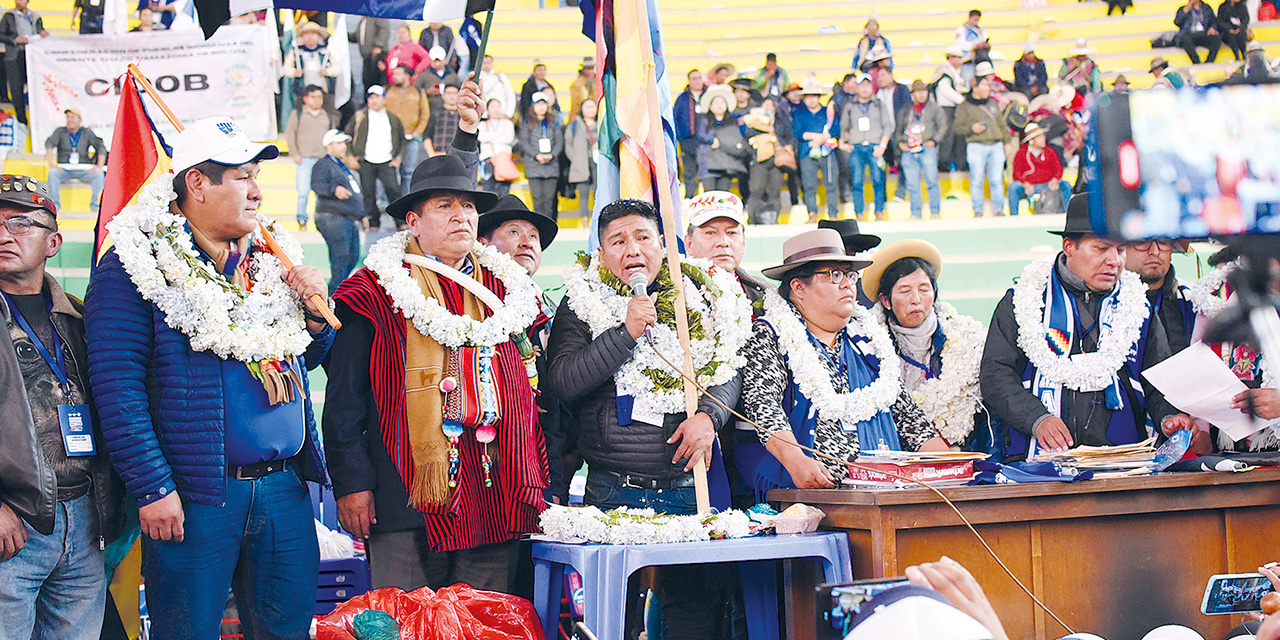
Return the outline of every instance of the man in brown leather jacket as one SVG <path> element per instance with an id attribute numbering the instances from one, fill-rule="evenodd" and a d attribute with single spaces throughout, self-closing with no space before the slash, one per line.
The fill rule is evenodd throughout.
<path id="1" fill-rule="evenodd" d="M 103 618 L 107 583 L 103 549 L 123 530 L 122 487 L 112 470 L 91 410 L 82 304 L 64 292 L 53 277 L 45 272 L 45 261 L 57 253 L 63 239 L 57 230 L 56 209 L 44 185 L 26 176 L 0 175 L 0 316 L 5 330 L 0 333 L 0 439 L 5 445 L 0 451 L 0 620 L 11 637 L 97 637 Z"/>

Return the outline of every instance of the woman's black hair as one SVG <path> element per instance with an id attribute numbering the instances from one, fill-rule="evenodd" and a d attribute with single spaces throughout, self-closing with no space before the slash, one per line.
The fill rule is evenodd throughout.
<path id="1" fill-rule="evenodd" d="M 891 298 L 891 292 L 901 278 L 914 273 L 918 270 L 923 270 L 928 277 L 936 295 L 938 291 L 935 268 L 929 261 L 913 256 L 908 256 L 895 261 L 886 268 L 881 277 L 877 293 L 877 297 Z"/>
<path id="2" fill-rule="evenodd" d="M 793 302 L 791 297 L 792 291 L 792 281 L 798 279 L 806 285 L 810 284 L 818 271 L 848 264 L 832 260 L 831 262 L 811 262 L 800 266 L 786 273 L 778 287 L 779 295 L 789 302 Z"/>

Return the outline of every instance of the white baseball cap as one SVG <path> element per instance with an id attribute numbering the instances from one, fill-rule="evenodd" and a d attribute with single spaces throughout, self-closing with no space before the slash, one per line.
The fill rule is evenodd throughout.
<path id="1" fill-rule="evenodd" d="M 173 138 L 172 172 L 177 173 L 206 161 L 212 161 L 221 165 L 236 166 L 250 162 L 273 159 L 279 156 L 279 149 L 273 144 L 254 143 L 231 118 L 219 116 L 202 119 L 191 124 Z"/>
<path id="2" fill-rule="evenodd" d="M 716 190 L 705 192 L 686 201 L 685 207 L 688 218 L 688 224 L 692 227 L 699 227 L 716 218 L 723 217 L 731 219 L 740 225 L 745 224 L 742 201 L 738 196 L 730 192 Z"/>
<path id="3" fill-rule="evenodd" d="M 322 137 L 322 146 L 326 147 L 330 144 L 341 141 L 347 141 L 351 140 L 351 137 L 342 131 L 335 129 L 330 129 Z"/>
<path id="4" fill-rule="evenodd" d="M 429 57 L 433 60 L 443 60 L 448 56 L 444 48 L 438 45 L 431 47 L 428 53 Z"/>

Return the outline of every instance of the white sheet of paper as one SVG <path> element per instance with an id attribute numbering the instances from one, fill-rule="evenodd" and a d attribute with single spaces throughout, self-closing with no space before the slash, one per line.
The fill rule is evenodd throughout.
<path id="1" fill-rule="evenodd" d="M 1144 371 L 1142 375 L 1166 396 L 1171 404 L 1190 415 L 1207 421 L 1222 430 L 1234 440 L 1240 440 L 1264 428 L 1277 424 L 1280 420 L 1270 421 L 1252 419 L 1237 409 L 1231 408 L 1232 397 L 1248 389 L 1209 347 L 1202 343 L 1195 343 L 1167 360 Z"/>

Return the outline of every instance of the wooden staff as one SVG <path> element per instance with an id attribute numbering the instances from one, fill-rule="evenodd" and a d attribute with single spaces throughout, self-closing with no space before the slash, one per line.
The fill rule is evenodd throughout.
<path id="1" fill-rule="evenodd" d="M 164 115 L 179 133 L 184 129 L 182 123 L 168 107 L 150 82 L 135 64 L 129 64 L 127 71 L 150 97 Z M 264 225 L 259 221 L 259 229 L 270 250 L 281 262 L 286 271 L 293 269 L 295 265 L 282 249 L 278 242 Z M 341 324 L 329 308 L 324 296 L 318 293 L 313 293 L 309 298 L 321 312 L 327 323 L 336 330 L 341 328 Z"/>
<path id="2" fill-rule="evenodd" d="M 645 60 L 645 84 L 651 145 L 654 150 L 655 185 L 666 243 L 666 260 L 676 291 L 674 310 L 677 332 L 683 352 L 684 389 L 687 416 L 691 418 L 697 413 L 699 392 L 690 381 L 696 371 L 693 364 L 678 239 L 681 230 L 676 228 L 674 212 L 678 204 L 673 201 L 669 184 L 669 174 L 662 123 L 662 113 L 659 107 L 656 67 L 651 58 L 653 51 L 651 28 L 649 24 L 646 0 L 635 0 L 637 15 L 641 22 L 642 50 Z M 697 508 L 700 514 L 711 510 L 707 476 L 707 459 L 699 457 L 693 470 Z"/>

